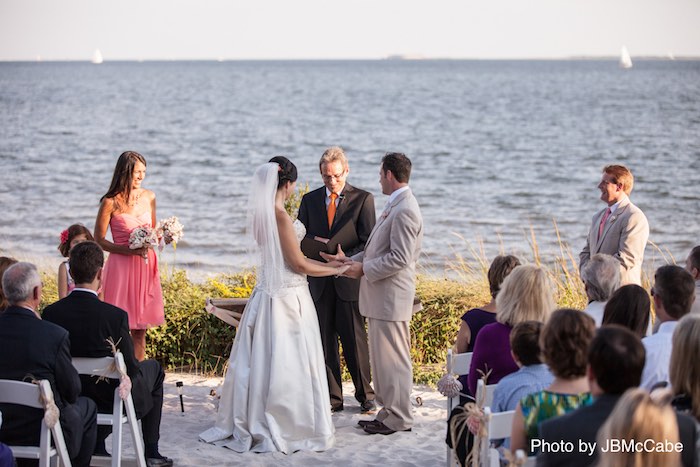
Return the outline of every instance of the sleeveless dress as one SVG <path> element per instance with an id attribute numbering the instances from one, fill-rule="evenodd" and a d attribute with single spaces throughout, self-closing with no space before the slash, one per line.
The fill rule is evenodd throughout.
<path id="1" fill-rule="evenodd" d="M 69 261 L 64 261 L 63 265 L 64 264 L 66 271 L 67 281 L 66 279 L 67 287 L 67 292 L 69 295 L 71 291 L 75 289 L 75 284 L 74 280 L 70 274 L 70 270 Z"/>
<path id="2" fill-rule="evenodd" d="M 153 249 L 148 250 L 148 263 L 141 256 L 133 255 L 110 254 L 106 262 L 103 272 L 103 281 L 104 301 L 127 311 L 130 329 L 146 329 L 164 324 L 164 309 L 161 285 L 159 276 L 157 256 Z M 133 229 L 142 225 L 151 223 L 151 214 L 149 210 L 138 216 L 125 213 L 113 215 L 110 221 L 110 226 L 114 244 L 128 246 L 130 233 Z"/>
<path id="3" fill-rule="evenodd" d="M 288 454 L 298 450 L 324 451 L 332 447 L 335 442 L 325 364 L 317 315 L 305 275 L 294 273 L 285 263 L 284 286 L 272 297 L 259 283 L 252 292 L 236 334 L 223 387 L 215 426 L 200 434 L 200 440 L 224 446 L 238 452 L 282 452 Z M 305 235 L 305 226 L 298 220 L 293 224 L 299 242 Z M 258 281 L 265 276 L 259 272 Z"/>

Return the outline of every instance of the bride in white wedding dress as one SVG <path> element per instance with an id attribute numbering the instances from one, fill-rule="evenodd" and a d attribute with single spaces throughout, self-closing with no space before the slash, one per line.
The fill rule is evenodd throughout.
<path id="1" fill-rule="evenodd" d="M 327 264 L 305 258 L 298 246 L 306 231 L 299 220 L 292 222 L 284 208 L 284 202 L 295 190 L 297 175 L 296 167 L 286 158 L 279 156 L 257 168 L 252 181 L 248 217 L 248 233 L 252 235 L 260 255 L 256 285 L 246 307 L 236 334 L 224 383 L 215 426 L 200 434 L 200 439 L 241 452 L 250 451 L 291 453 L 298 450 L 324 451 L 334 446 L 334 433 L 325 365 L 316 310 L 307 285 L 306 275 L 321 277 L 341 274 L 348 268 L 339 264 Z"/>

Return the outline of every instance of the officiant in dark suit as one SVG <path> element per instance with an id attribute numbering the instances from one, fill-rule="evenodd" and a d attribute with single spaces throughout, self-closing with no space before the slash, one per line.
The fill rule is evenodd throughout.
<path id="1" fill-rule="evenodd" d="M 302 251 L 307 257 L 323 261 L 318 252 L 336 253 L 339 246 L 348 257 L 362 251 L 376 220 L 373 195 L 346 183 L 349 167 L 344 151 L 339 147 L 330 147 L 322 155 L 319 165 L 324 186 L 305 194 L 300 205 L 298 219 L 305 225 L 307 232 L 301 246 Z M 327 371 L 331 403 L 333 412 L 344 410 L 338 338 L 342 345 L 344 358 L 355 388 L 355 397 L 360 403 L 363 414 L 375 410 L 375 396 L 371 384 L 368 344 L 364 318 L 360 315 L 358 303 L 360 281 L 356 279 L 327 277 L 308 277 L 309 288 L 317 309 Z"/>
<path id="2" fill-rule="evenodd" d="M 45 308 L 42 317 L 45 321 L 52 322 L 69 331 L 72 356 L 94 358 L 112 356 L 111 341 L 123 355 L 128 374 L 132 382 L 132 394 L 137 417 L 141 421 L 146 460 L 149 467 L 167 467 L 173 465 L 173 461 L 159 453 L 158 446 L 162 411 L 164 371 L 156 360 L 139 361 L 135 358 L 133 343 L 129 335 L 128 315 L 124 310 L 100 300 L 96 292 L 100 288 L 104 261 L 104 252 L 97 243 L 91 241 L 78 244 L 70 250 L 69 269 L 76 285 L 68 296 Z M 119 383 L 114 380 L 100 380 L 93 376 L 81 375 L 82 394 L 94 400 L 99 411 L 111 413 L 115 388 Z M 110 430 L 99 426 L 96 453 L 106 455 L 104 441 Z"/>

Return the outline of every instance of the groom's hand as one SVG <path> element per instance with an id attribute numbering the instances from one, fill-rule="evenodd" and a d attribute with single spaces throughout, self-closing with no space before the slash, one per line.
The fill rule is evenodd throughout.
<path id="1" fill-rule="evenodd" d="M 345 256 L 345 255 L 340 244 L 338 244 L 337 250 L 337 254 L 324 253 L 326 252 L 320 252 L 321 257 L 328 262 L 338 261 L 344 263 L 352 261 Z"/>
<path id="2" fill-rule="evenodd" d="M 355 279 L 359 279 L 363 274 L 362 262 L 349 261 L 351 262 L 345 264 L 349 264 L 349 268 L 343 273 L 343 276 Z"/>

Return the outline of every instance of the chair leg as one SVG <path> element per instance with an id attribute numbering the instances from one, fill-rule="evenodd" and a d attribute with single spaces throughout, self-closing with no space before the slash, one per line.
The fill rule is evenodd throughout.
<path id="1" fill-rule="evenodd" d="M 127 418 L 132 436 L 132 441 L 134 448 L 138 467 L 146 467 L 144 442 L 139 422 L 136 417 L 132 396 L 130 394 L 126 402 L 126 406 Z"/>
<path id="2" fill-rule="evenodd" d="M 115 395 L 113 410 L 112 442 L 111 463 L 111 467 L 120 467 L 122 458 L 122 448 L 123 428 L 122 419 L 123 403 L 116 393 Z"/>

